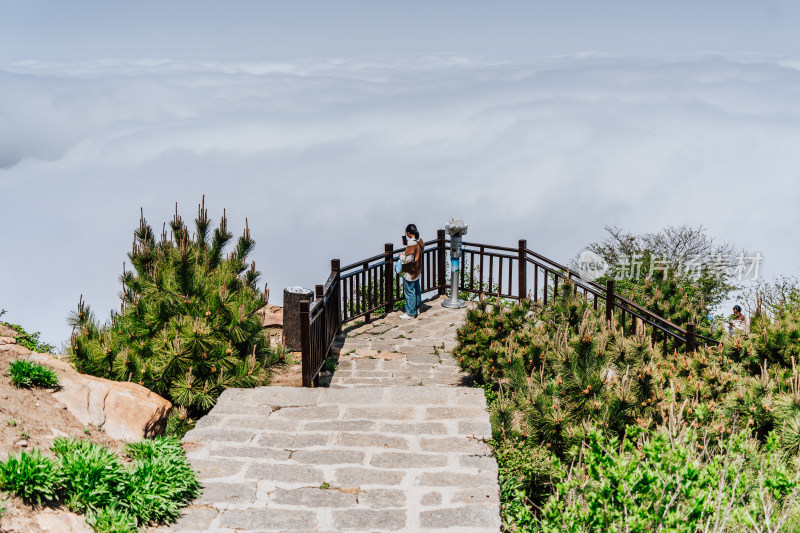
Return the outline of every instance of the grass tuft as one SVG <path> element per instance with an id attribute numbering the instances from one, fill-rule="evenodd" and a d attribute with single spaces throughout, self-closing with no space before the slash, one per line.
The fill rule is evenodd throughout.
<path id="1" fill-rule="evenodd" d="M 62 478 L 56 464 L 49 458 L 42 455 L 38 449 L 31 452 L 24 451 L 9 456 L 6 461 L 0 463 L 0 488 L 14 493 L 29 505 L 41 506 L 57 500 L 62 486 Z"/>
<path id="2" fill-rule="evenodd" d="M 114 454 L 105 448 L 89 441 L 62 437 L 54 440 L 52 448 L 60 459 L 60 466 L 64 481 L 64 485 L 68 496 L 66 504 L 72 512 L 95 512 L 114 505 L 123 499 L 127 489 L 128 477 L 119 460 Z"/>
<path id="3" fill-rule="evenodd" d="M 187 461 L 179 440 L 174 437 L 161 437 L 126 445 L 126 453 L 135 461 L 130 476 L 130 485 L 127 500 L 132 512 L 143 521 L 170 522 L 178 519 L 181 508 L 200 494 L 200 486 L 195 474 Z"/>
<path id="4" fill-rule="evenodd" d="M 58 377 L 54 370 L 40 364 L 25 360 L 15 360 L 10 363 L 7 372 L 10 375 L 12 384 L 16 387 L 21 388 L 39 387 L 46 388 L 51 388 L 56 387 L 59 383 Z"/>
<path id="5" fill-rule="evenodd" d="M 87 514 L 87 520 L 97 532 L 117 533 L 137 531 L 137 527 L 152 523 L 164 524 L 173 522 L 180 517 L 180 509 L 200 494 L 200 485 L 177 438 L 165 437 L 127 444 L 124 450 L 133 463 L 127 466 L 112 452 L 100 445 L 71 437 L 62 437 L 54 440 L 51 448 L 57 456 L 56 462 L 41 455 L 38 450 L 30 453 L 22 452 L 0 463 L 0 488 L 15 493 L 27 503 L 41 505 L 49 503 L 66 505 L 71 511 Z"/>
<path id="6" fill-rule="evenodd" d="M 87 515 L 87 522 L 93 529 L 95 533 L 133 533 L 139 531 L 136 517 L 121 509 L 107 508 L 91 514 Z"/>

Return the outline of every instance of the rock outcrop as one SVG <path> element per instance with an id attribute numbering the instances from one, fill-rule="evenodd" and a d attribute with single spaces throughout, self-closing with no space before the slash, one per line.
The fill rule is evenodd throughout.
<path id="1" fill-rule="evenodd" d="M 36 515 L 36 523 L 43 533 L 90 533 L 94 530 L 88 526 L 84 517 L 73 513 L 61 510 L 46 510 Z"/>
<path id="2" fill-rule="evenodd" d="M 58 401 L 64 404 L 69 412 L 83 424 L 101 427 L 109 436 L 118 440 L 135 441 L 156 436 L 163 432 L 172 405 L 169 401 L 144 387 L 134 383 L 113 381 L 79 373 L 66 362 L 45 354 L 32 353 L 27 358 L 54 369 L 59 375 L 60 388 L 52 394 Z"/>

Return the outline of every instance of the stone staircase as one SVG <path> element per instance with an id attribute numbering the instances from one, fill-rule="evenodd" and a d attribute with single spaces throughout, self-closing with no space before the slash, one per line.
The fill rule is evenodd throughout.
<path id="1" fill-rule="evenodd" d="M 461 372 L 449 352 L 455 344 L 455 330 L 463 323 L 465 311 L 445 309 L 433 300 L 417 320 L 401 320 L 397 312 L 371 324 L 354 327 L 338 340 L 339 366 L 330 379 L 330 388 L 307 389 L 279 387 L 227 390 L 213 410 L 183 439 L 190 461 L 199 472 L 204 486 L 203 495 L 184 511 L 182 519 L 173 526 L 150 531 L 198 532 L 339 531 L 421 531 L 495 532 L 500 530 L 499 497 L 496 462 L 484 440 L 492 436 L 483 390 L 470 387 L 469 377 Z"/>
<path id="2" fill-rule="evenodd" d="M 464 322 L 465 310 L 455 310 L 442 307 L 437 299 L 423 304 L 423 312 L 417 320 L 406 320 L 399 318 L 401 313 L 395 312 L 380 320 L 353 328 L 337 339 L 335 346 L 339 353 L 338 367 L 330 382 L 330 387 L 377 386 L 472 386 L 472 378 L 460 370 L 457 363 L 450 353 L 455 346 L 455 333 Z"/>

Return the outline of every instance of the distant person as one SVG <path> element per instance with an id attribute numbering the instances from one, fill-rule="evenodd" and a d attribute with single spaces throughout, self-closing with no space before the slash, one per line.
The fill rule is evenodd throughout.
<path id="1" fill-rule="evenodd" d="M 715 323 L 714 316 L 712 312 L 712 310 L 710 306 L 706 306 L 705 308 L 706 312 L 706 318 L 710 325 L 711 332 L 712 331 L 714 331 L 714 327 Z"/>
<path id="2" fill-rule="evenodd" d="M 729 321 L 728 325 L 729 335 L 733 335 L 737 330 L 746 333 L 748 329 L 746 317 L 742 312 L 741 308 L 738 304 L 733 307 L 733 314 Z"/>
<path id="3" fill-rule="evenodd" d="M 403 236 L 403 242 L 406 247 L 405 251 L 399 255 L 399 259 L 402 266 L 402 270 L 405 302 L 405 313 L 399 318 L 404 319 L 416 318 L 419 312 L 421 304 L 421 285 L 420 280 L 423 268 L 423 258 L 424 242 L 420 239 L 418 230 L 414 224 L 409 224 L 406 228 L 406 235 Z"/>

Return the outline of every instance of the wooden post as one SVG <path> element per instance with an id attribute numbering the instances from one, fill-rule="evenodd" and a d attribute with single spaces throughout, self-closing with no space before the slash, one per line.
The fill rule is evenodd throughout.
<path id="1" fill-rule="evenodd" d="M 606 286 L 606 318 L 609 323 L 613 315 L 614 299 L 615 279 L 608 279 Z"/>
<path id="2" fill-rule="evenodd" d="M 527 295 L 527 280 L 526 276 L 527 268 L 526 251 L 527 245 L 527 241 L 523 239 L 519 240 L 518 263 L 519 261 L 518 269 L 518 281 L 519 301 L 521 302 Z"/>
<path id="3" fill-rule="evenodd" d="M 300 301 L 300 325 L 302 376 L 302 381 L 303 387 L 313 387 L 311 352 L 310 337 L 310 326 L 309 301 Z"/>
<path id="4" fill-rule="evenodd" d="M 324 286 L 319 284 L 315 286 L 315 300 L 320 300 L 323 298 L 324 294 Z"/>
<path id="5" fill-rule="evenodd" d="M 438 294 L 442 296 L 446 295 L 446 235 L 445 230 L 439 229 L 437 232 L 437 276 Z"/>
<path id="6" fill-rule="evenodd" d="M 364 309 L 369 309 L 372 301 L 371 295 L 372 287 L 370 283 L 368 271 L 369 262 L 364 262 L 362 265 L 361 279 L 360 290 L 362 291 L 362 295 L 361 299 Z M 365 324 L 369 324 L 371 321 L 371 313 L 367 312 L 364 318 Z"/>
<path id="7" fill-rule="evenodd" d="M 694 323 L 691 322 L 686 325 L 686 354 L 696 351 L 696 327 Z"/>
<path id="8" fill-rule="evenodd" d="M 342 333 L 342 309 L 340 289 L 340 259 L 331 259 L 331 271 L 335 275 L 333 283 L 335 284 L 335 288 L 333 295 L 336 301 L 336 307 L 337 311 L 336 315 L 336 327 L 337 335 Z"/>
<path id="9" fill-rule="evenodd" d="M 385 243 L 384 253 L 385 261 L 385 275 L 384 273 L 385 291 L 386 296 L 385 299 L 386 304 L 385 313 L 391 313 L 394 309 L 394 279 L 395 277 L 393 259 L 393 247 L 392 243 Z"/>

